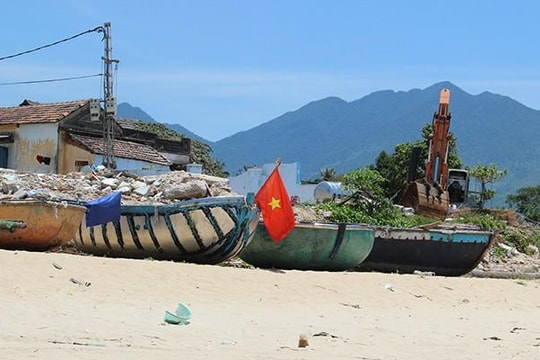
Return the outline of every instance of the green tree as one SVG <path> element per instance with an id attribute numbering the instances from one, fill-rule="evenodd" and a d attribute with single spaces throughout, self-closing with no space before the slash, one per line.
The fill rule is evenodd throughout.
<path id="1" fill-rule="evenodd" d="M 470 176 L 476 179 L 481 184 L 481 189 L 477 199 L 476 200 L 480 209 L 484 209 L 486 202 L 493 198 L 497 193 L 492 189 L 487 189 L 487 184 L 493 184 L 508 174 L 506 169 L 502 170 L 498 169 L 496 165 L 492 164 L 490 165 L 477 165 L 473 167 L 467 167 Z"/>
<path id="2" fill-rule="evenodd" d="M 512 194 L 508 195 L 506 201 L 509 206 L 514 209 L 518 212 L 524 215 L 528 218 L 535 221 L 540 221 L 540 185 L 532 187 L 525 187 L 518 189 L 517 194 Z"/>
<path id="3" fill-rule="evenodd" d="M 335 181 L 336 179 L 336 173 L 335 169 L 326 167 L 328 168 L 326 168 L 322 170 L 320 170 L 320 181 Z"/>
<path id="4" fill-rule="evenodd" d="M 368 167 L 364 167 L 351 171 L 343 176 L 342 187 L 352 194 L 351 199 L 353 204 L 351 208 L 371 216 L 378 212 L 388 211 L 389 208 L 392 208 L 390 201 L 385 197 L 383 187 L 386 180 L 378 171 Z"/>
<path id="5" fill-rule="evenodd" d="M 343 176 L 342 187 L 350 192 L 352 195 L 346 198 L 342 199 L 338 203 L 334 202 L 319 203 L 318 207 L 330 213 L 329 220 L 336 222 L 357 223 L 368 223 L 373 225 L 400 226 L 409 227 L 432 222 L 434 220 L 416 216 L 411 217 L 403 215 L 399 209 L 395 207 L 389 199 L 384 196 L 384 186 L 386 179 L 379 174 L 376 170 L 370 167 L 364 167 L 351 171 Z"/>
<path id="6" fill-rule="evenodd" d="M 344 175 L 342 185 L 344 189 L 350 192 L 355 192 L 360 191 L 365 192 L 373 196 L 383 196 L 383 186 L 386 180 L 379 172 L 368 167 L 364 167 L 352 171 Z"/>
<path id="7" fill-rule="evenodd" d="M 420 142 L 415 143 L 409 143 L 399 144 L 395 146 L 393 154 L 389 154 L 383 151 L 377 156 L 373 169 L 377 171 L 386 181 L 383 186 L 383 192 L 386 197 L 390 199 L 395 199 L 399 197 L 406 184 L 409 162 L 412 155 L 413 149 L 416 146 L 422 147 L 424 145 Z M 416 171 L 422 171 L 418 167 Z"/>
<path id="8" fill-rule="evenodd" d="M 399 199 L 407 183 L 409 166 L 414 149 L 417 148 L 420 152 L 419 159 L 414 170 L 416 179 L 424 178 L 425 174 L 425 165 L 427 161 L 430 135 L 432 132 L 432 124 L 426 123 L 421 130 L 421 138 L 413 143 L 404 143 L 396 145 L 392 154 L 389 154 L 383 151 L 378 155 L 372 168 L 378 171 L 386 180 L 383 190 L 386 197 L 395 200 Z M 447 161 L 449 168 L 462 168 L 462 162 L 457 153 L 457 141 L 454 135 L 450 132 L 449 153 Z"/>
<path id="9" fill-rule="evenodd" d="M 221 177 L 225 177 L 228 175 L 225 171 L 224 163 L 215 159 L 211 156 L 213 149 L 209 145 L 192 139 L 191 144 L 191 153 L 190 158 L 191 162 L 201 164 L 203 165 L 203 172 L 208 175 L 216 176 Z"/>

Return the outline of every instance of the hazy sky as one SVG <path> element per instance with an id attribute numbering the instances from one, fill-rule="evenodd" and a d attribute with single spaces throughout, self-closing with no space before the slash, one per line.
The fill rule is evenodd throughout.
<path id="1" fill-rule="evenodd" d="M 182 1 L 27 0 L 23 2 L 3 2 L 0 18 L 0 58 L 62 40 L 109 22 L 112 26 L 112 57 L 120 61 L 114 74 L 115 94 L 119 102 L 127 102 L 144 110 L 159 122 L 178 123 L 206 139 L 214 141 L 254 127 L 315 100 L 334 95 L 351 102 L 378 90 L 407 90 L 427 87 L 439 81 L 450 81 L 473 95 L 486 91 L 509 96 L 531 108 L 540 109 L 540 2 L 531 0 L 515 1 L 489 0 L 420 1 L 348 0 L 202 0 Z M 104 47 L 101 33 L 93 32 L 33 53 L 0 61 L 0 106 L 17 106 L 24 98 L 42 102 L 56 102 L 101 97 L 104 92 L 100 76 L 86 79 L 23 85 L 4 85 L 8 83 L 94 75 L 102 72 Z"/>

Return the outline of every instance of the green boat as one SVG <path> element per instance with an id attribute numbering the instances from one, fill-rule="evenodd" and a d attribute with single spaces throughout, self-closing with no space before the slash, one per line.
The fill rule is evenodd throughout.
<path id="1" fill-rule="evenodd" d="M 293 230 L 281 242 L 274 242 L 270 237 L 263 223 L 259 222 L 253 238 L 239 255 L 242 260 L 256 267 L 296 270 L 343 271 L 357 267 L 370 253 L 374 242 L 374 228 L 367 225 L 355 224 L 311 223 L 298 222 Z"/>

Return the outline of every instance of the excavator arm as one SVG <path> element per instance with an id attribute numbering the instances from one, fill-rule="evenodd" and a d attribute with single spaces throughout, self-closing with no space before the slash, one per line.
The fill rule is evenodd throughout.
<path id="1" fill-rule="evenodd" d="M 450 135 L 449 132 L 451 115 L 449 111 L 449 105 L 450 91 L 447 89 L 441 89 L 440 98 L 438 111 L 434 115 L 432 125 L 432 132 L 430 135 L 430 140 L 428 158 L 426 165 L 425 176 L 425 181 L 430 185 L 439 186 L 443 189 L 447 189 L 448 155 Z"/>
<path id="2" fill-rule="evenodd" d="M 425 177 L 420 181 L 411 181 L 405 190 L 399 202 L 401 206 L 411 207 L 419 214 L 438 217 L 444 217 L 448 214 L 449 200 L 447 189 L 447 182 L 448 166 L 447 162 L 450 136 L 449 129 L 451 116 L 449 110 L 449 105 L 450 93 L 449 89 L 442 89 L 440 95 L 439 107 L 433 118 L 432 129 L 430 136 L 428 157 L 425 170 Z"/>

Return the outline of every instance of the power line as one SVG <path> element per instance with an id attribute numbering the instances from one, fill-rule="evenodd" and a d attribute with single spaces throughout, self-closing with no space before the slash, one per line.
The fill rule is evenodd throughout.
<path id="1" fill-rule="evenodd" d="M 85 31 L 70 37 L 45 45 L 18 53 L 11 55 L 0 57 L 0 61 L 16 57 L 37 51 L 65 42 L 71 40 L 88 33 L 93 32 L 103 32 L 104 30 L 102 26 L 98 26 L 97 28 L 91 29 Z"/>
<path id="2" fill-rule="evenodd" d="M 11 85 L 18 85 L 29 84 L 42 83 L 55 82 L 73 80 L 82 79 L 101 76 L 104 74 L 100 73 L 98 74 L 88 75 L 73 77 L 59 78 L 40 80 L 25 81 L 17 82 L 12 82 L 0 83 L 0 86 Z"/>

